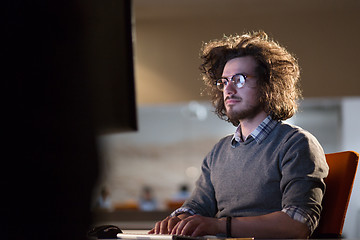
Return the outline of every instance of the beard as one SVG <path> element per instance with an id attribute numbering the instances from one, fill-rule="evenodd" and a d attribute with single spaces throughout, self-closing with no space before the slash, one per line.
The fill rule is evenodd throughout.
<path id="1" fill-rule="evenodd" d="M 255 105 L 249 105 L 245 107 L 247 108 L 237 109 L 236 110 L 236 106 L 232 106 L 227 108 L 226 110 L 226 114 L 230 121 L 233 122 L 237 122 L 241 120 L 248 119 L 252 119 L 258 115 L 258 114 L 264 110 L 263 105 L 259 102 Z"/>

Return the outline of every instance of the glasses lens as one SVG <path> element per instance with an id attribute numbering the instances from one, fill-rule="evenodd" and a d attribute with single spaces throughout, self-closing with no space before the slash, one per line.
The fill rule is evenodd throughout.
<path id="1" fill-rule="evenodd" d="M 219 78 L 216 82 L 216 85 L 218 89 L 222 91 L 223 90 L 225 85 L 227 85 L 228 80 L 224 78 L 220 79 Z"/>
<path id="2" fill-rule="evenodd" d="M 245 79 L 244 75 L 240 74 L 236 74 L 238 75 L 234 75 L 232 78 L 232 81 L 237 88 L 239 88 L 243 87 L 245 83 Z"/>
<path id="3" fill-rule="evenodd" d="M 238 75 L 234 75 L 231 79 L 232 83 L 238 88 L 242 88 L 244 86 L 246 78 L 245 77 L 243 74 L 236 74 Z M 224 90 L 224 87 L 228 85 L 229 81 L 227 78 L 221 78 L 216 81 L 216 85 L 219 90 L 222 91 Z"/>

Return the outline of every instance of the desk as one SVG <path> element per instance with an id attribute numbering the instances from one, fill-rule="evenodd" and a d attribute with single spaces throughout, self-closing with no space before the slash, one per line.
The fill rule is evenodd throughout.
<path id="1" fill-rule="evenodd" d="M 348 238 L 350 239 L 344 238 L 340 238 L 336 239 L 313 239 L 316 240 L 360 240 L 360 238 Z M 260 239 L 263 240 L 295 240 L 293 239 Z M 101 240 L 112 240 L 110 239 L 98 239 Z M 299 240 L 310 240 L 308 239 L 296 239 Z M 114 240 L 120 240 L 118 239 L 111 239 Z M 256 240 L 256 238 L 254 239 Z"/>
<path id="2" fill-rule="evenodd" d="M 123 230 L 122 229 L 123 233 L 130 234 L 147 234 L 148 230 L 144 230 L 136 229 L 138 230 L 133 229 L 135 230 Z M 315 239 L 310 239 L 310 240 L 360 240 L 360 238 L 336 238 L 338 239 L 332 238 L 327 239 L 321 238 L 323 239 L 319 239 L 313 238 Z M 295 240 L 293 239 L 260 239 L 263 240 Z M 309 240 L 309 239 L 298 239 L 299 240 Z M 115 239 L 113 240 L 117 240 L 119 239 Z"/>
<path id="3" fill-rule="evenodd" d="M 130 234 L 147 234 L 148 230 L 142 230 L 136 229 L 138 230 L 133 229 L 135 230 L 123 230 L 123 233 Z M 315 240 L 360 240 L 360 238 L 336 238 L 338 239 L 332 238 L 327 239 L 321 238 L 323 239 L 312 239 Z M 293 239 L 260 239 L 263 240 L 295 240 Z M 310 240 L 308 239 L 297 239 L 300 240 Z M 101 240 L 106 240 L 104 239 L 98 239 Z M 115 240 L 119 240 L 117 239 L 112 239 Z M 107 240 L 109 240 L 108 238 Z"/>

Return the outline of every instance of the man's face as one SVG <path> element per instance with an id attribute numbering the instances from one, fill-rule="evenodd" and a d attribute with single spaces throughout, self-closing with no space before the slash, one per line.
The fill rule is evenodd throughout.
<path id="1" fill-rule="evenodd" d="M 259 96 L 257 84 L 257 80 L 258 78 L 256 72 L 257 63 L 253 57 L 249 56 L 240 57 L 229 60 L 224 67 L 222 76 L 230 79 L 233 75 L 238 74 L 243 74 L 247 77 L 244 85 L 242 88 L 238 88 L 230 81 L 227 86 L 224 87 L 223 92 L 224 102 L 227 113 L 227 115 L 230 119 L 237 120 L 253 119 L 255 117 L 261 112 L 263 111 L 263 108 L 259 101 Z"/>

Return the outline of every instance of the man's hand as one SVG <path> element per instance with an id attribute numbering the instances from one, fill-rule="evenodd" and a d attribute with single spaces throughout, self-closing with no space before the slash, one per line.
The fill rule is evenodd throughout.
<path id="1" fill-rule="evenodd" d="M 151 234 L 171 234 L 171 233 L 173 229 L 177 224 L 177 223 L 190 216 L 192 215 L 185 213 L 184 213 L 177 216 L 171 217 L 169 216 L 167 217 L 163 220 L 156 223 L 154 228 L 147 233 Z"/>
<path id="2" fill-rule="evenodd" d="M 169 234 L 184 235 L 191 236 L 196 237 L 194 236 L 215 235 L 221 233 L 225 233 L 226 231 L 226 222 L 222 219 L 213 218 L 209 217 L 205 217 L 198 215 L 194 215 L 188 217 L 183 220 L 179 221 L 172 229 L 171 233 Z"/>

